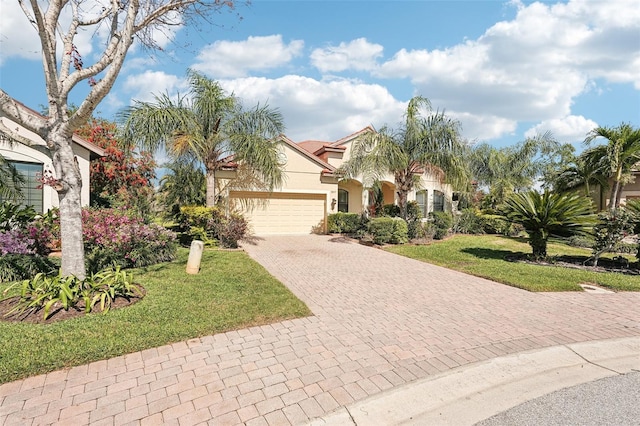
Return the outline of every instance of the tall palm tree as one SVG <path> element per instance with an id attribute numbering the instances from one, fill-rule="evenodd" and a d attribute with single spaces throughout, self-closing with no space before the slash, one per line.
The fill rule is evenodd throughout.
<path id="1" fill-rule="evenodd" d="M 616 127 L 599 127 L 594 129 L 589 132 L 585 140 L 585 144 L 590 145 L 596 138 L 603 138 L 608 141 L 606 145 L 600 145 L 593 148 L 592 153 L 596 158 L 600 158 L 608 178 L 612 180 L 611 190 L 609 204 L 609 210 L 614 211 L 620 206 L 621 194 L 623 186 L 632 180 L 632 170 L 640 161 L 640 128 L 635 128 L 627 123 L 623 123 Z"/>
<path id="2" fill-rule="evenodd" d="M 354 142 L 350 160 L 343 164 L 340 171 L 347 179 L 363 175 L 366 182 L 372 183 L 383 178 L 387 174 L 393 174 L 402 216 L 406 218 L 408 193 L 414 188 L 419 187 L 420 177 L 423 173 L 430 173 L 444 182 L 450 183 L 457 189 L 465 188 L 469 183 L 468 174 L 463 155 L 466 146 L 460 136 L 460 124 L 440 111 L 432 112 L 430 101 L 426 98 L 420 96 L 410 99 L 405 115 L 405 121 L 397 131 L 384 127 L 378 132 L 367 133 Z"/>
<path id="3" fill-rule="evenodd" d="M 215 206 L 215 174 L 225 163 L 226 159 L 233 158 L 234 162 L 246 164 L 259 179 L 272 189 L 281 185 L 285 176 L 278 160 L 278 150 L 276 138 L 284 129 L 282 114 L 266 105 L 245 110 L 236 96 L 226 94 L 218 83 L 195 71 L 188 70 L 190 90 L 187 96 L 180 96 L 174 101 L 167 95 L 156 95 L 154 102 L 136 102 L 119 116 L 123 126 L 125 140 L 140 144 L 147 150 L 155 151 L 162 147 L 174 159 L 193 154 L 204 166 L 206 178 L 206 206 Z"/>

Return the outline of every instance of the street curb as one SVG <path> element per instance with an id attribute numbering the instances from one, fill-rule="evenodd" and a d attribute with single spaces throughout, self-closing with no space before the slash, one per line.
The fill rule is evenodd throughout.
<path id="1" fill-rule="evenodd" d="M 563 345 L 519 353 L 465 366 L 382 393 L 350 405 L 310 422 L 309 426 L 332 425 L 426 425 L 430 424 L 447 425 L 471 425 L 522 403 L 561 389 L 608 377 L 640 370 L 640 337 L 634 337 Z"/>

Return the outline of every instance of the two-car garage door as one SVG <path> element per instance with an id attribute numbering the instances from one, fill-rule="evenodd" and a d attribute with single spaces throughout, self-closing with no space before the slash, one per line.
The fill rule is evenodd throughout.
<path id="1" fill-rule="evenodd" d="M 240 209 L 249 222 L 253 234 L 258 235 L 323 233 L 326 220 L 326 194 L 310 194 L 302 193 L 231 191 L 229 196 L 235 207 Z"/>

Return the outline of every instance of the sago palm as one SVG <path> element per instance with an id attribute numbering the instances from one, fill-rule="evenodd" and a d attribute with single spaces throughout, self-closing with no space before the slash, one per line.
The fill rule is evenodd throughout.
<path id="1" fill-rule="evenodd" d="M 594 147 L 591 154 L 601 159 L 606 176 L 612 180 L 611 190 L 609 204 L 609 209 L 613 211 L 620 207 L 621 193 L 624 185 L 632 180 L 632 171 L 640 162 L 640 128 L 635 128 L 629 124 L 623 123 L 616 127 L 599 127 L 594 129 L 590 132 L 585 140 L 585 144 L 589 145 L 593 141 L 598 138 L 603 138 L 607 140 L 607 144 Z"/>
<path id="2" fill-rule="evenodd" d="M 278 160 L 278 149 L 276 138 L 284 129 L 282 116 L 277 110 L 258 105 L 254 108 L 247 110 L 243 108 L 238 98 L 226 94 L 218 83 L 191 69 L 188 73 L 190 88 L 189 96 L 180 96 L 175 100 L 166 95 L 157 95 L 154 102 L 143 102 L 137 101 L 120 115 L 126 140 L 153 151 L 163 148 L 174 160 L 189 155 L 194 155 L 204 166 L 206 177 L 206 206 L 212 206 L 216 203 L 215 186 L 215 173 L 223 166 L 225 159 L 232 158 L 234 162 L 246 164 L 259 180 L 270 189 L 280 186 L 284 178 L 282 167 Z"/>
<path id="3" fill-rule="evenodd" d="M 513 223 L 522 225 L 529 235 L 529 243 L 532 248 L 534 258 L 541 259 L 547 257 L 547 242 L 549 237 L 566 237 L 577 234 L 583 234 L 588 232 L 596 222 L 596 217 L 593 213 L 593 207 L 590 199 L 576 194 L 570 194 L 552 193 L 548 191 L 541 193 L 535 190 L 524 193 L 513 193 L 505 201 L 501 213 L 506 219 Z"/>
<path id="4" fill-rule="evenodd" d="M 465 189 L 469 182 L 467 169 L 463 156 L 466 146 L 460 136 L 460 124 L 440 111 L 433 112 L 428 99 L 419 96 L 410 99 L 405 115 L 405 120 L 399 130 L 393 130 L 385 126 L 379 131 L 365 134 L 354 143 L 351 154 L 351 159 L 342 166 L 340 171 L 347 178 L 355 178 L 362 175 L 367 186 L 371 186 L 376 180 L 380 180 L 388 174 L 394 175 L 398 203 L 403 217 L 406 217 L 407 194 L 419 185 L 421 175 L 427 171 L 443 182 L 451 183 L 456 189 Z"/>

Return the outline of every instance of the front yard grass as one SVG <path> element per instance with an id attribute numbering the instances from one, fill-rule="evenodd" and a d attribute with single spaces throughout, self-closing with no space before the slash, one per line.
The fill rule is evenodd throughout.
<path id="1" fill-rule="evenodd" d="M 620 291 L 640 291 L 640 275 L 632 275 L 610 272 L 599 272 L 555 266 L 547 266 L 507 261 L 504 257 L 530 253 L 531 249 L 524 239 L 511 238 L 493 235 L 458 235 L 449 239 L 428 245 L 402 245 L 385 247 L 388 251 L 422 261 L 427 262 L 530 291 L 538 292 L 545 291 L 581 291 L 580 283 L 590 283 Z M 572 247 L 556 242 L 550 242 L 548 246 L 548 255 L 552 257 L 561 255 L 590 256 L 590 250 Z"/>
<path id="2" fill-rule="evenodd" d="M 79 318 L 44 325 L 0 322 L 0 383 L 125 354 L 192 338 L 309 315 L 309 308 L 244 252 L 207 250 L 203 254 L 201 272 L 196 275 L 186 275 L 185 270 L 188 249 L 180 249 L 176 261 L 133 270 L 135 281 L 145 287 L 147 294 L 141 301 L 128 307 L 111 311 L 105 314 L 92 314 Z M 9 285 L 0 283 L 0 294 Z"/>

